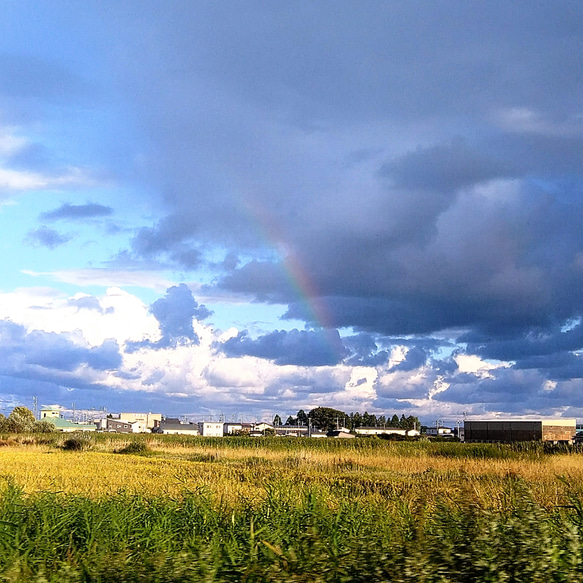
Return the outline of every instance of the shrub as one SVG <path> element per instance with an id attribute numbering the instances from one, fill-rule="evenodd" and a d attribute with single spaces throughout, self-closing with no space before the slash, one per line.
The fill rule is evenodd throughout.
<path id="1" fill-rule="evenodd" d="M 63 449 L 67 451 L 84 451 L 90 447 L 90 442 L 87 438 L 79 436 L 75 436 L 65 440 L 62 446 Z"/>
<path id="2" fill-rule="evenodd" d="M 143 455 L 151 452 L 150 448 L 143 442 L 136 442 L 138 441 L 130 443 L 122 449 L 116 450 L 116 453 L 126 454 L 130 454 Z"/>
<path id="3" fill-rule="evenodd" d="M 53 423 L 45 420 L 34 421 L 33 428 L 33 433 L 51 433 L 56 432 L 56 428 Z"/>

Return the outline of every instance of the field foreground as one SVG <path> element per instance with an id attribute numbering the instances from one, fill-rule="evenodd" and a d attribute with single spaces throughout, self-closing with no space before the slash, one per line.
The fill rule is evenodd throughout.
<path id="1" fill-rule="evenodd" d="M 197 438 L 95 435 L 87 439 L 58 436 L 4 436 L 0 441 L 0 581 L 29 582 L 127 581 L 154 582 L 218 581 L 425 582 L 580 581 L 583 574 L 583 454 L 575 448 L 545 449 L 541 444 L 479 445 L 448 443 L 397 443 L 374 439 L 345 441 L 294 439 Z"/>

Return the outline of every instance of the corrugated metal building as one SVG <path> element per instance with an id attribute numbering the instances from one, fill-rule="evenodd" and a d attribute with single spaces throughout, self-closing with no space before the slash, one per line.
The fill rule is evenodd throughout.
<path id="1" fill-rule="evenodd" d="M 464 421 L 464 437 L 466 442 L 513 442 L 536 441 L 571 441 L 576 433 L 576 420 L 569 418 L 558 418 L 546 419 L 540 418 L 538 419 L 480 419 Z"/>

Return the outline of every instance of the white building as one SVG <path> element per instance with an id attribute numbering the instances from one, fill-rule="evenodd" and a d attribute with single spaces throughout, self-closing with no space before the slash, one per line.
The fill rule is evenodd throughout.
<path id="1" fill-rule="evenodd" d="M 266 430 L 270 430 L 270 431 L 274 429 L 274 427 L 272 424 L 264 422 L 256 422 L 254 425 L 253 430 L 256 432 L 265 432 Z"/>
<path id="2" fill-rule="evenodd" d="M 312 438 L 324 438 L 328 437 L 326 432 L 315 429 L 309 433 L 309 437 Z"/>
<path id="3" fill-rule="evenodd" d="M 171 435 L 174 434 L 197 436 L 199 435 L 199 431 L 198 424 L 192 423 L 181 423 L 177 421 L 163 421 L 159 427 L 159 431 L 165 434 Z"/>
<path id="4" fill-rule="evenodd" d="M 146 420 L 137 420 L 135 421 L 130 423 L 131 427 L 132 433 L 150 433 L 151 429 L 151 428 L 148 427 L 147 422 Z"/>
<path id="5" fill-rule="evenodd" d="M 432 437 L 444 437 L 449 438 L 454 437 L 454 434 L 452 428 L 444 427 L 428 427 L 425 435 Z"/>
<path id="6" fill-rule="evenodd" d="M 405 429 L 390 427 L 386 428 L 382 427 L 369 427 L 363 426 L 361 427 L 355 428 L 355 432 L 359 435 L 367 436 L 384 434 L 389 435 L 391 434 L 404 436 L 408 433 Z"/>
<path id="7" fill-rule="evenodd" d="M 291 436 L 295 437 L 308 435 L 308 428 L 309 427 L 305 426 L 284 425 L 275 427 L 275 434 L 279 436 Z"/>
<path id="8" fill-rule="evenodd" d="M 203 421 L 198 423 L 198 428 L 200 436 L 211 437 L 222 437 L 224 434 L 224 422 L 209 422 Z"/>
<path id="9" fill-rule="evenodd" d="M 232 422 L 225 422 L 224 425 L 223 430 L 225 435 L 230 435 L 240 433 L 244 432 L 243 431 L 243 425 L 242 423 Z"/>
<path id="10" fill-rule="evenodd" d="M 52 407 L 51 406 L 43 408 L 42 407 L 40 414 L 40 419 L 43 420 L 48 420 L 52 418 L 59 418 L 60 416 L 60 409 L 56 407 Z"/>
<path id="11" fill-rule="evenodd" d="M 160 424 L 162 417 L 161 413 L 133 413 L 120 413 L 118 418 L 121 421 L 129 423 L 139 423 L 140 430 L 135 432 L 143 432 L 148 431 Z"/>

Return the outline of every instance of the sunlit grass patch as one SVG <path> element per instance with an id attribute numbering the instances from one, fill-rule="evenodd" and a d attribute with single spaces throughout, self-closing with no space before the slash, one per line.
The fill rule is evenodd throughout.
<path id="1" fill-rule="evenodd" d="M 0 580 L 13 581 L 277 581 L 388 581 L 399 571 L 402 581 L 460 581 L 511 580 L 519 568 L 533 581 L 579 581 L 581 574 L 583 507 L 583 463 L 577 450 L 549 453 L 538 447 L 491 446 L 429 443 L 396 443 L 373 440 L 319 443 L 315 440 L 172 438 L 175 436 L 103 435 L 81 436 L 87 446 L 79 450 L 63 448 L 67 440 L 80 436 L 51 435 L 49 440 L 4 438 L 9 442 L 0 449 Z"/>

